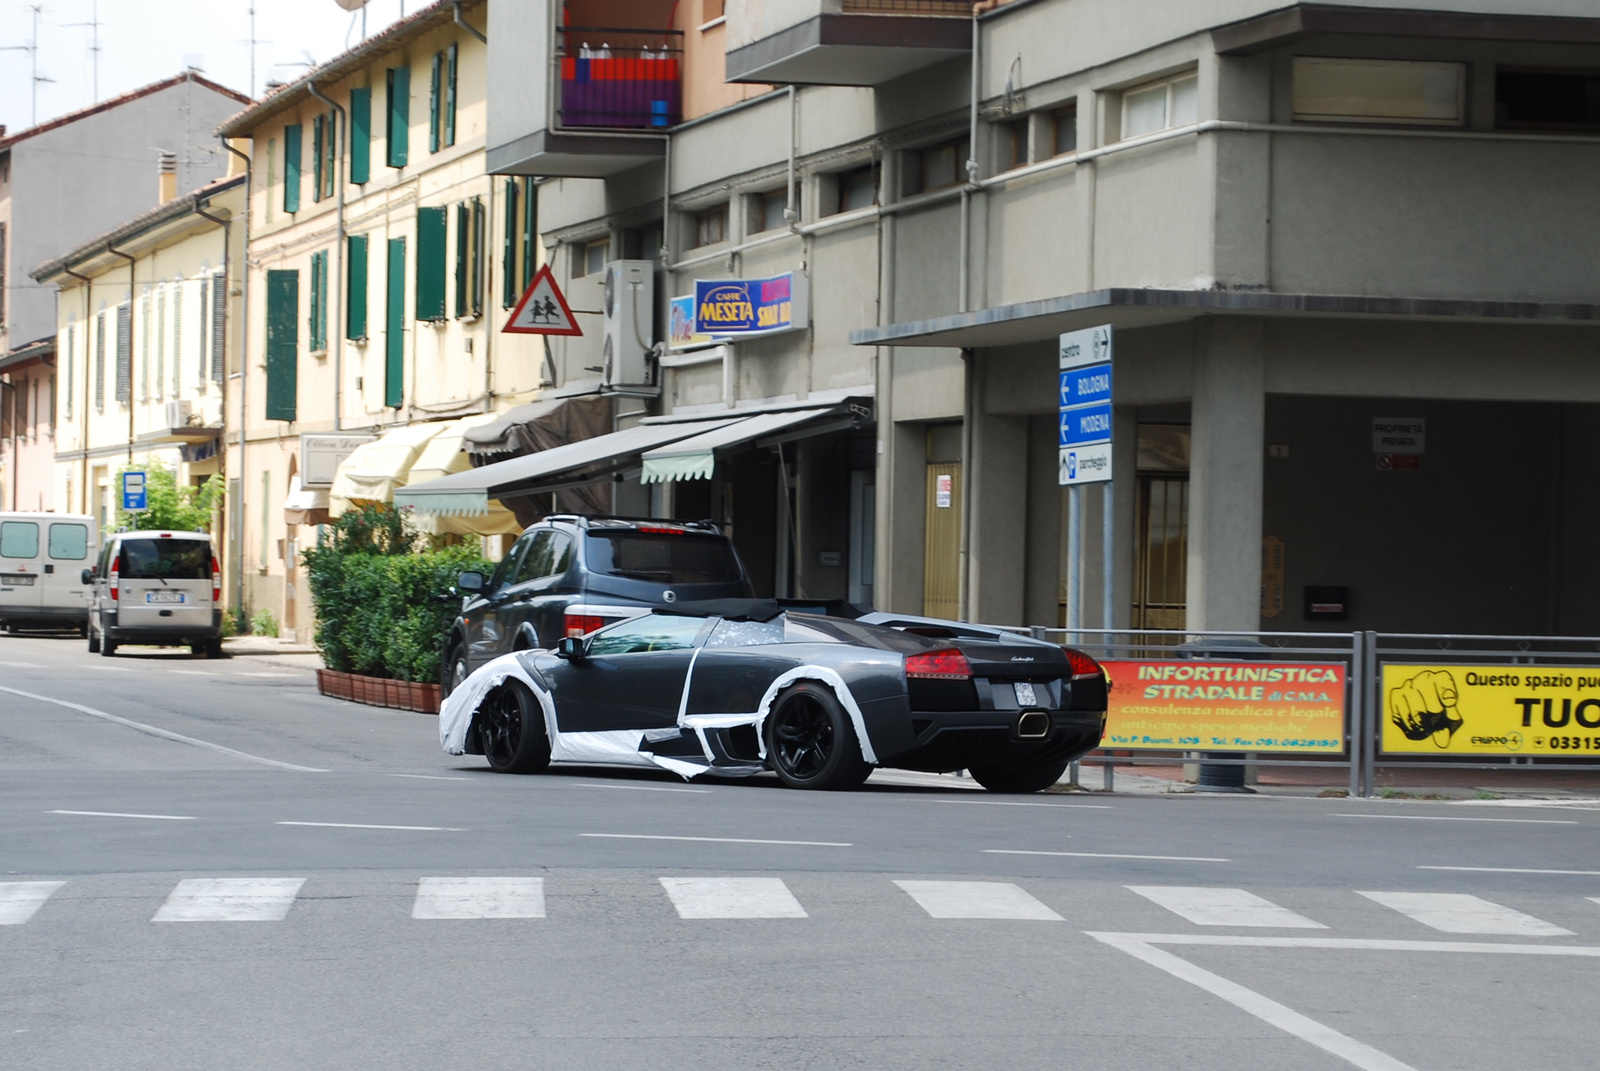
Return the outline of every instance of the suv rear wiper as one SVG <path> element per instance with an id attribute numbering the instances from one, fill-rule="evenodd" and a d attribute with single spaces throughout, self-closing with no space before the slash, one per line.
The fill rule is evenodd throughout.
<path id="1" fill-rule="evenodd" d="M 614 569 L 609 571 L 610 575 L 651 580 L 670 580 L 671 576 L 670 570 L 618 570 Z"/>

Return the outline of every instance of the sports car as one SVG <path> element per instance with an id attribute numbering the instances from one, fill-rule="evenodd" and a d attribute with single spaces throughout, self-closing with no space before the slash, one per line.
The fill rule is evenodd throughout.
<path id="1" fill-rule="evenodd" d="M 662 767 L 683 775 L 749 775 L 771 770 L 790 788 L 835 789 L 857 786 L 878 766 L 925 771 L 967 770 L 983 787 L 995 792 L 1033 792 L 1057 782 L 1070 761 L 1099 745 L 1105 724 L 1108 682 L 1100 666 L 1084 653 L 993 627 L 877 613 L 853 620 L 795 612 L 771 601 L 740 599 L 674 606 L 559 641 L 555 648 L 503 654 L 473 673 L 445 700 L 440 719 L 441 745 L 449 754 L 482 754 L 496 772 L 534 773 L 556 761 Z"/>

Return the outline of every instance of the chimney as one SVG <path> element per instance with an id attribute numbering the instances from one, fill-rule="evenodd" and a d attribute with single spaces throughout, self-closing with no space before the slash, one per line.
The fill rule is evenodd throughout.
<path id="1" fill-rule="evenodd" d="M 174 151 L 161 150 L 159 158 L 159 172 L 158 203 L 166 203 L 174 199 L 177 195 L 176 155 Z"/>

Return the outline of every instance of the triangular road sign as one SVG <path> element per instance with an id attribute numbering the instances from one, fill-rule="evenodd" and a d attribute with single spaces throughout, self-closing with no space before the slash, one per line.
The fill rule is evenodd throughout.
<path id="1" fill-rule="evenodd" d="M 556 283 L 548 264 L 540 268 L 514 310 L 510 319 L 502 330 L 506 333 L 520 333 L 575 336 L 583 334 Z"/>

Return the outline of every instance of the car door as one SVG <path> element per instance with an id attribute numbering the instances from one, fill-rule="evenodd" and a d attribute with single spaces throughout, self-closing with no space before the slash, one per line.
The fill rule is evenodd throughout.
<path id="1" fill-rule="evenodd" d="M 539 533 L 521 568 L 507 607 L 507 617 L 515 622 L 509 625 L 513 638 L 527 627 L 536 637 L 536 646 L 549 649 L 564 635 L 565 608 L 572 600 L 566 581 L 572 562 L 573 539 L 563 532 L 551 530 Z"/>
<path id="2" fill-rule="evenodd" d="M 34 520 L 9 519 L 0 521 L 0 618 L 12 615 L 26 617 L 39 612 L 42 597 L 41 566 L 42 546 L 40 524 Z"/>
<path id="3" fill-rule="evenodd" d="M 114 612 L 116 606 L 110 596 L 109 575 L 112 561 L 120 546 L 119 539 L 109 539 L 102 548 L 93 573 L 93 580 L 90 592 L 90 611 L 91 621 L 102 627 L 107 623 L 104 619 L 105 615 Z"/>
<path id="4" fill-rule="evenodd" d="M 674 728 L 695 647 L 712 622 L 706 618 L 651 614 L 611 625 L 590 637 L 588 657 L 561 661 L 541 669 L 550 687 L 560 732 Z"/>
<path id="5" fill-rule="evenodd" d="M 86 609 L 90 589 L 81 582 L 81 571 L 88 563 L 93 543 L 88 523 L 80 521 L 52 521 L 47 524 L 46 559 L 43 569 L 41 606 L 48 612 L 53 611 L 66 619 L 82 622 L 78 615 Z"/>
<path id="6" fill-rule="evenodd" d="M 471 668 L 477 669 L 502 651 L 502 624 L 499 610 L 506 600 L 510 587 L 510 581 L 535 538 L 536 532 L 528 532 L 520 537 L 496 568 L 480 597 L 469 602 L 463 613 Z"/>
<path id="7" fill-rule="evenodd" d="M 508 581 L 506 588 L 499 596 L 496 612 L 499 623 L 499 646 L 495 653 L 503 654 L 515 649 L 524 626 L 532 619 L 541 588 L 541 583 L 549 574 L 552 562 L 552 551 L 557 533 L 550 529 L 541 529 L 534 533 L 531 542 Z"/>

